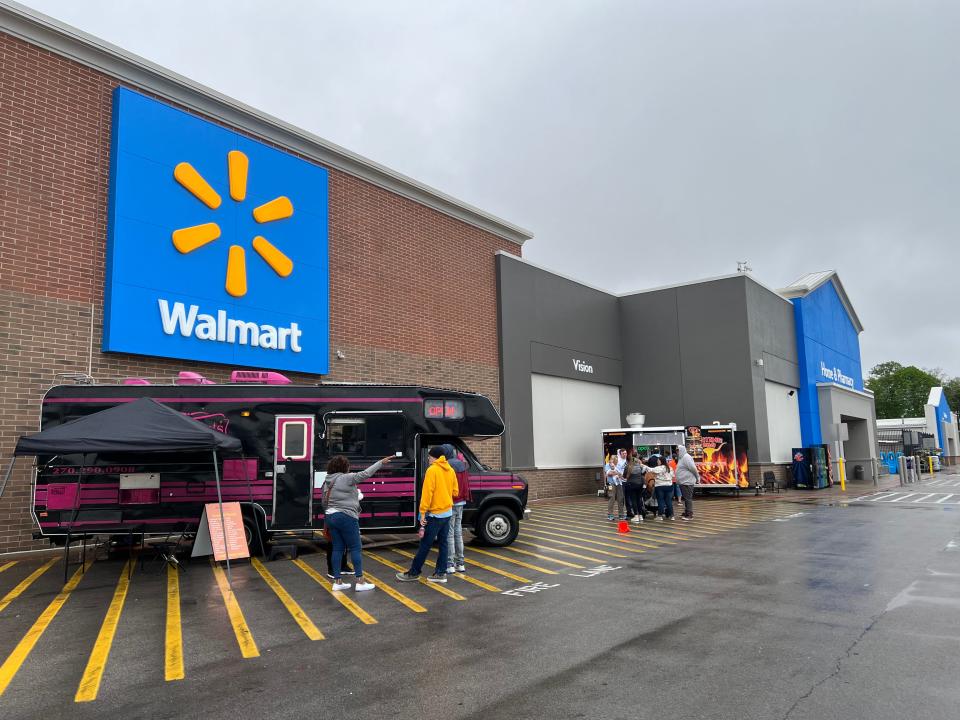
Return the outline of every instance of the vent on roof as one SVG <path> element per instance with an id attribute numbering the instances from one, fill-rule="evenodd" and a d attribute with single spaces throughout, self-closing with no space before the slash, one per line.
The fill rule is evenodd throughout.
<path id="1" fill-rule="evenodd" d="M 128 377 L 130 378 L 125 378 L 122 382 L 123 385 L 149 385 L 151 384 L 149 380 L 142 378 Z"/>
<path id="2" fill-rule="evenodd" d="M 214 383 L 198 373 L 187 371 L 180 371 L 177 377 L 174 381 L 176 385 L 212 385 Z"/>
<path id="3" fill-rule="evenodd" d="M 249 383 L 273 385 L 280 385 L 291 384 L 290 380 L 280 373 L 269 371 L 232 371 L 230 379 L 232 383 Z"/>

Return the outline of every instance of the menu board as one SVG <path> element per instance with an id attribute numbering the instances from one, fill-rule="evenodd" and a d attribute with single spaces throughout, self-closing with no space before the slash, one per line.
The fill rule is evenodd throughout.
<path id="1" fill-rule="evenodd" d="M 220 506 L 216 503 L 205 504 L 204 515 L 198 533 L 198 541 L 206 539 L 203 528 L 207 528 L 214 558 L 218 562 L 224 560 L 228 557 L 227 550 L 231 560 L 250 557 L 245 535 L 241 508 L 239 502 L 224 502 L 223 507 L 223 525 L 221 525 Z M 226 547 L 224 543 L 224 535 L 223 526 L 226 530 Z"/>
<path id="2" fill-rule="evenodd" d="M 699 486 L 711 486 L 748 487 L 747 433 L 743 431 L 735 431 L 729 427 L 716 427 L 707 425 L 687 427 L 686 448 L 696 463 L 700 476 Z"/>

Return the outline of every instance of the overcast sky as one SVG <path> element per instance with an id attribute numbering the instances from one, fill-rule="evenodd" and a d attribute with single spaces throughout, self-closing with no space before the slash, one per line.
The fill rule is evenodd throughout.
<path id="1" fill-rule="evenodd" d="M 28 0 L 38 9 L 535 232 L 522 251 L 529 260 L 594 285 L 621 292 L 734 272 L 737 260 L 748 260 L 756 279 L 776 289 L 811 271 L 836 268 L 866 329 L 861 339 L 865 371 L 885 359 L 960 373 L 960 249 L 960 3 L 914 0 L 731 2 L 718 0 L 482 2 L 325 2 Z"/>

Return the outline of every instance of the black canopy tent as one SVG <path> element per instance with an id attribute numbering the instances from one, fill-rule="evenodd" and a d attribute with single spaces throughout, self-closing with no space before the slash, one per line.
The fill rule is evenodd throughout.
<path id="1" fill-rule="evenodd" d="M 111 453 L 210 452 L 212 456 L 225 550 L 227 544 L 217 452 L 239 452 L 242 446 L 238 439 L 213 430 L 200 422 L 149 398 L 145 397 L 121 404 L 19 439 L 0 489 L 0 496 L 12 471 L 17 456 Z M 228 553 L 226 560 L 229 578 L 230 566 Z"/>

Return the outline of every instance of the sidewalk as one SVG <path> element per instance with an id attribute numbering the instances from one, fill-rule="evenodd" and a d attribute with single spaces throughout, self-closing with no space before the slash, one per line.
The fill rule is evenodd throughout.
<path id="1" fill-rule="evenodd" d="M 851 499 L 877 492 L 900 487 L 899 474 L 889 474 L 879 477 L 876 485 L 869 481 L 846 482 L 846 491 L 841 490 L 839 483 L 828 488 L 817 490 L 795 489 L 783 490 L 779 493 L 769 491 L 758 497 L 753 495 L 753 488 L 741 492 L 757 500 L 776 500 L 797 502 L 807 500 L 814 501 Z M 937 472 L 932 476 L 928 473 L 921 474 L 921 482 L 937 477 L 960 476 L 960 467 L 950 467 Z"/>

